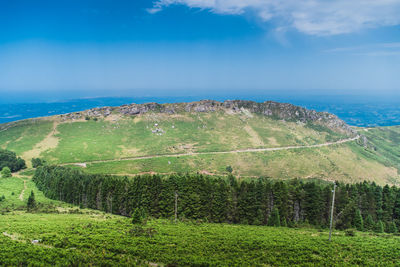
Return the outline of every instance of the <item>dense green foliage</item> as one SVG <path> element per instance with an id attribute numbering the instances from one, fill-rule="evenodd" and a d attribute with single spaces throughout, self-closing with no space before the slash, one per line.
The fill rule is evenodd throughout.
<path id="1" fill-rule="evenodd" d="M 36 203 L 35 196 L 33 191 L 31 191 L 31 193 L 28 199 L 27 204 L 27 210 L 30 211 L 31 211 L 36 208 Z"/>
<path id="2" fill-rule="evenodd" d="M 306 223 L 324 227 L 328 225 L 332 191 L 332 185 L 316 181 L 308 182 L 303 182 L 299 180 L 279 181 L 264 178 L 239 181 L 232 176 L 226 178 L 197 175 L 175 175 L 167 176 L 151 175 L 139 176 L 132 178 L 95 174 L 87 174 L 75 169 L 64 167 L 46 166 L 38 169 L 33 179 L 39 188 L 47 197 L 86 207 L 126 216 L 130 216 L 136 208 L 143 208 L 147 215 L 158 218 L 171 218 L 174 213 L 174 194 L 178 191 L 178 214 L 179 218 L 199 219 L 211 222 L 223 222 L 260 225 L 289 226 Z M 393 221 L 398 227 L 400 223 L 400 190 L 395 187 L 381 187 L 373 183 L 365 182 L 351 185 L 339 184 L 336 195 L 335 216 L 337 229 L 345 229 L 355 227 L 362 229 L 360 223 L 370 215 L 376 230 L 380 222 L 384 227 L 387 232 Z"/>
<path id="3" fill-rule="evenodd" d="M 149 220 L 145 226 L 132 225 L 131 219 L 118 216 L 109 215 L 94 211 L 80 210 L 81 214 L 72 214 L 67 211 L 63 214 L 17 213 L 0 216 L 0 232 L 8 234 L 0 236 L 0 265 L 25 266 L 37 265 L 76 266 L 88 265 L 97 266 L 133 266 L 137 265 L 192 266 L 339 266 L 348 265 L 371 266 L 396 266 L 400 257 L 399 237 L 387 234 L 377 235 L 368 233 L 356 232 L 354 237 L 346 236 L 344 232 L 334 231 L 332 242 L 328 243 L 328 232 L 314 229 L 219 224 L 180 222 L 174 224 L 167 220 Z M 32 245 L 31 240 L 38 240 L 38 244 Z"/>
<path id="4" fill-rule="evenodd" d="M 332 242 L 328 243 L 328 231 L 319 229 L 275 227 L 203 223 L 185 220 L 179 212 L 181 221 L 175 224 L 168 220 L 156 219 L 147 219 L 140 224 L 132 225 L 132 219 L 92 210 L 82 209 L 45 198 L 32 181 L 26 177 L 0 178 L 0 195 L 5 195 L 5 199 L 0 204 L 2 211 L 0 221 L 0 266 L 41 266 L 45 265 L 66 266 L 82 266 L 86 265 L 103 266 L 146 266 L 150 265 L 179 266 L 292 266 L 298 265 L 305 266 L 343 266 L 344 261 L 347 265 L 369 265 L 396 266 L 400 257 L 399 237 L 391 234 L 381 234 L 367 233 L 351 230 L 351 236 L 342 231 L 334 231 Z M 32 189 L 38 205 L 46 205 L 49 207 L 35 209 L 34 213 L 26 213 L 27 198 Z M 186 193 L 181 191 L 178 200 L 178 208 Z M 150 190 L 151 183 L 143 181 L 143 186 Z M 19 199 L 20 192 L 24 192 L 23 201 Z M 143 188 L 136 193 L 145 195 Z M 169 178 L 162 177 L 163 182 Z M 211 200 L 215 195 L 209 194 Z M 24 207 L 18 211 L 20 204 Z M 174 191 L 170 197 L 174 198 Z M 276 208 L 278 214 L 280 209 Z"/>
<path id="5" fill-rule="evenodd" d="M 44 159 L 38 158 L 32 158 L 31 163 L 32 161 L 32 167 L 35 168 L 42 166 L 46 164 L 46 161 Z"/>
<path id="6" fill-rule="evenodd" d="M 3 178 L 8 178 L 12 176 L 12 174 L 10 168 L 6 166 L 7 167 L 3 167 L 3 168 L 0 172 L 0 177 Z"/>
<path id="7" fill-rule="evenodd" d="M 24 168 L 26 168 L 25 161 L 22 159 L 18 157 L 17 157 L 15 153 L 11 151 L 0 149 L 0 170 L 4 168 L 4 167 L 8 167 L 13 172 L 18 171 Z"/>

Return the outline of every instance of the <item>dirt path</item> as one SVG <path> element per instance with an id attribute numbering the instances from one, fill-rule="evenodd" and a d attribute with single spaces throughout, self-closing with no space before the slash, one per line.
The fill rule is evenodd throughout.
<path id="1" fill-rule="evenodd" d="M 82 162 L 66 163 L 59 165 L 76 165 L 81 166 L 92 163 L 101 163 L 110 162 L 125 161 L 134 160 L 149 159 L 167 157 L 182 157 L 186 156 L 207 155 L 227 154 L 236 153 L 261 152 L 270 151 L 276 151 L 296 149 L 313 148 L 317 148 L 330 146 L 354 141 L 360 138 L 360 136 L 351 138 L 345 139 L 334 142 L 329 142 L 321 144 L 300 146 L 293 146 L 270 148 L 255 148 L 243 149 L 228 151 L 204 152 L 195 152 L 176 154 L 152 155 L 149 156 L 131 157 L 117 159 L 103 160 L 98 160 Z"/>
<path id="2" fill-rule="evenodd" d="M 24 189 L 22 190 L 20 196 L 19 194 L 19 198 L 22 202 L 24 199 L 24 193 L 27 188 L 26 181 L 25 179 L 24 181 Z"/>
<path id="3" fill-rule="evenodd" d="M 38 158 L 42 152 L 43 152 L 49 149 L 56 148 L 58 144 L 59 140 L 55 135 L 58 133 L 57 130 L 58 122 L 54 120 L 53 124 L 53 128 L 50 132 L 43 140 L 36 144 L 32 150 L 27 151 L 22 154 L 22 158 L 27 162 L 28 167 L 32 167 L 31 164 L 31 159 L 34 158 Z"/>

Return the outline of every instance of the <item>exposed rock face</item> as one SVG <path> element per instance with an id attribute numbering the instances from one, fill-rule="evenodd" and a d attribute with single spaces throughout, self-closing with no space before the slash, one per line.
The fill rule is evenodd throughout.
<path id="1" fill-rule="evenodd" d="M 335 131 L 352 136 L 358 134 L 351 127 L 334 115 L 326 112 L 318 112 L 290 104 L 268 101 L 261 103 L 252 101 L 236 100 L 229 100 L 222 102 L 211 100 L 204 100 L 200 101 L 187 103 L 163 104 L 153 103 L 124 105 L 119 107 L 108 107 L 96 108 L 85 111 L 61 115 L 67 119 L 81 119 L 86 116 L 93 117 L 106 117 L 113 113 L 118 113 L 129 116 L 142 114 L 150 112 L 173 114 L 181 112 L 212 112 L 228 110 L 238 113 L 246 110 L 252 113 L 261 114 L 275 119 L 291 121 L 297 121 L 305 123 L 309 122 L 325 126 Z"/>

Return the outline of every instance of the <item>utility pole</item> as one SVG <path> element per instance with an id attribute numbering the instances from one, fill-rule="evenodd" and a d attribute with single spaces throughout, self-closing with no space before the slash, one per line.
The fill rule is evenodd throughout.
<path id="1" fill-rule="evenodd" d="M 334 207 L 335 197 L 336 181 L 334 184 L 334 188 L 332 192 L 333 192 L 332 203 L 331 211 L 330 222 L 330 228 L 329 237 L 329 241 L 331 241 L 332 230 L 333 222 L 333 217 Z"/>
<path id="2" fill-rule="evenodd" d="M 178 194 L 176 190 L 175 192 L 175 206 L 174 213 L 175 219 L 175 223 L 177 223 L 177 217 L 178 201 Z"/>

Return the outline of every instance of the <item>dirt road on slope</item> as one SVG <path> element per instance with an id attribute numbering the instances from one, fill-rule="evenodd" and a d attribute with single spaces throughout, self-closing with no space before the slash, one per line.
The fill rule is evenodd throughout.
<path id="1" fill-rule="evenodd" d="M 271 148 L 252 148 L 235 150 L 227 151 L 203 152 L 195 152 L 176 154 L 151 155 L 148 156 L 130 157 L 116 159 L 104 160 L 100 160 L 81 162 L 65 163 L 60 165 L 73 165 L 86 166 L 86 164 L 95 163 L 115 162 L 120 161 L 126 161 L 137 160 L 158 158 L 167 157 L 180 157 L 202 155 L 213 155 L 222 154 L 241 153 L 256 152 L 275 151 L 310 148 L 317 148 L 330 146 L 354 141 L 359 139 L 361 137 L 359 136 L 351 138 L 345 139 L 334 142 L 329 142 L 321 144 L 312 145 L 296 146 L 279 147 Z"/>

